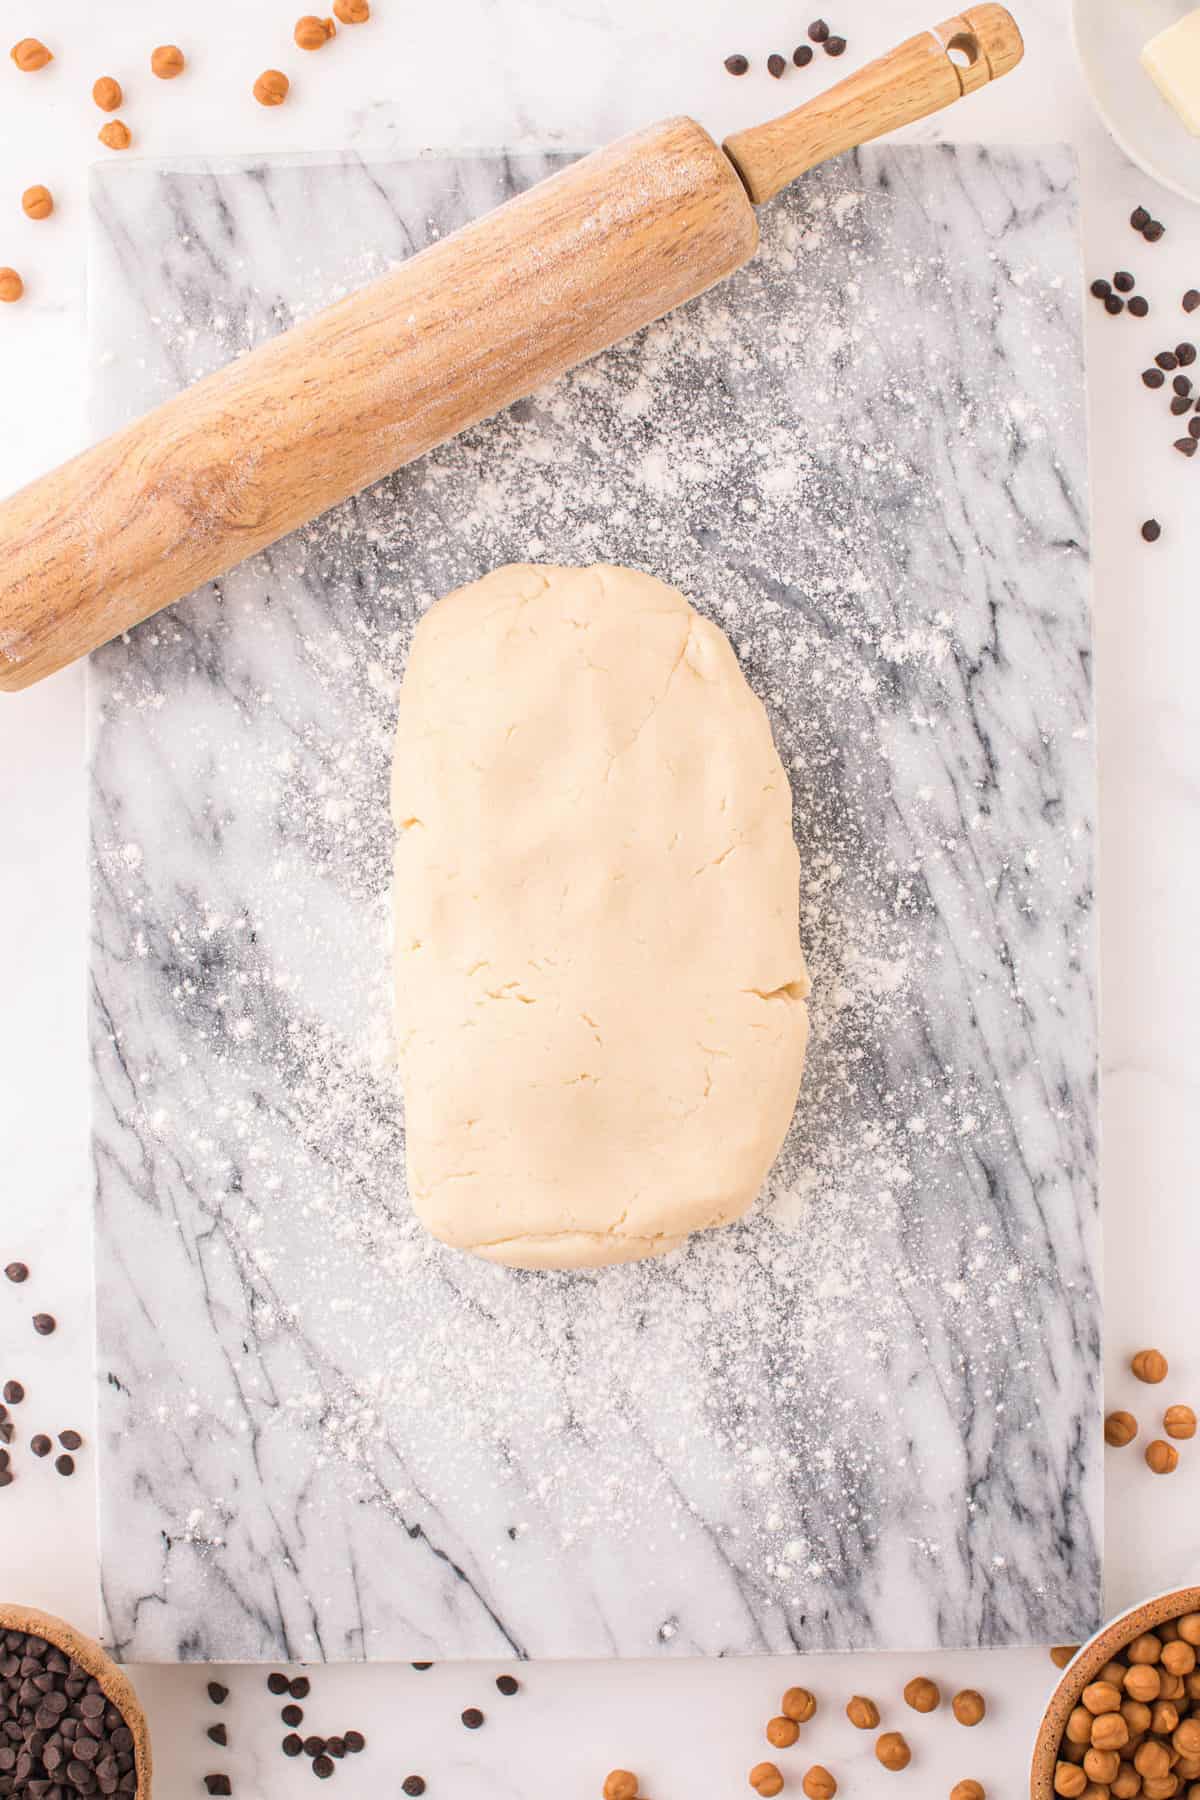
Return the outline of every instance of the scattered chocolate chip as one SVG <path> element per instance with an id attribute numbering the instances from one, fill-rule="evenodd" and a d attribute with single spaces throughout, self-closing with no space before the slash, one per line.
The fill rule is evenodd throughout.
<path id="1" fill-rule="evenodd" d="M 1175 353 L 1181 367 L 1190 366 L 1196 362 L 1197 356 L 1197 350 L 1195 345 L 1189 342 L 1183 342 L 1176 346 Z"/>
<path id="2" fill-rule="evenodd" d="M 734 76 L 741 76 L 747 73 L 750 66 L 748 58 L 741 54 L 732 54 L 724 60 L 724 66 L 727 72 Z"/>
<path id="3" fill-rule="evenodd" d="M 303 1745 L 301 1738 L 295 1733 L 290 1733 L 281 1741 L 281 1748 L 284 1755 L 293 1758 L 297 1757 L 302 1753 Z"/>
<path id="4" fill-rule="evenodd" d="M 778 53 L 771 53 L 767 59 L 767 67 L 770 74 L 776 79 L 781 78 L 787 66 L 785 57 Z"/>
<path id="5" fill-rule="evenodd" d="M 204 1776 L 204 1783 L 207 1793 L 211 1796 L 229 1796 L 233 1793 L 229 1777 L 222 1773 L 215 1773 Z"/>
<path id="6" fill-rule="evenodd" d="M 56 1329 L 57 1322 L 52 1315 L 45 1313 L 34 1314 L 32 1321 L 35 1331 L 40 1335 L 47 1336 L 52 1334 Z"/>
<path id="7" fill-rule="evenodd" d="M 0 1420 L 0 1442 L 7 1444 L 12 1442 L 15 1434 L 15 1429 L 11 1421 L 6 1418 Z"/>
<path id="8" fill-rule="evenodd" d="M 1174 352 L 1169 350 L 1158 353 L 1154 359 L 1159 368 L 1165 371 L 1173 371 L 1178 368 L 1178 357 Z"/>
<path id="9" fill-rule="evenodd" d="M 344 1739 L 337 1734 L 326 1739 L 326 1753 L 334 1758 L 343 1759 L 346 1753 L 346 1747 Z"/>
<path id="10" fill-rule="evenodd" d="M 206 1734 L 209 1740 L 218 1746 L 223 1748 L 227 1747 L 228 1741 L 227 1729 L 224 1723 L 218 1723 L 208 1728 Z"/>
<path id="11" fill-rule="evenodd" d="M 1099 299 L 1105 299 L 1112 290 L 1112 284 L 1103 278 L 1098 278 L 1091 283 L 1090 291 L 1093 296 Z"/>
<path id="12" fill-rule="evenodd" d="M 9 1380 L 4 1384 L 3 1393 L 4 1400 L 9 1404 L 19 1404 L 25 1399 L 25 1391 L 21 1383 L 15 1380 Z"/>
<path id="13" fill-rule="evenodd" d="M 1153 219 L 1144 227 L 1142 235 L 1148 243 L 1157 243 L 1165 234 L 1166 227 L 1159 221 Z"/>
<path id="14" fill-rule="evenodd" d="M 27 1265 L 19 1261 L 14 1261 L 5 1266 L 5 1275 L 9 1281 L 18 1284 L 25 1282 L 29 1275 L 29 1270 Z"/>
<path id="15" fill-rule="evenodd" d="M 207 1683 L 207 1692 L 209 1700 L 215 1705 L 222 1705 L 228 1697 L 228 1688 L 216 1681 Z"/>
<path id="16" fill-rule="evenodd" d="M 1111 315 L 1116 316 L 1123 312 L 1125 307 L 1125 302 L 1118 294 L 1110 293 L 1104 300 L 1105 309 Z"/>
<path id="17" fill-rule="evenodd" d="M 11 1460 L 10 1452 L 5 1448 L 0 1448 L 0 1469 L 9 1469 Z"/>
<path id="18" fill-rule="evenodd" d="M 1160 523 L 1155 519 L 1151 518 L 1144 521 L 1141 527 L 1141 536 L 1148 543 L 1156 542 L 1161 537 L 1162 529 Z"/>
<path id="19" fill-rule="evenodd" d="M 75 1471 L 75 1461 L 71 1455 L 64 1453 L 55 1458 L 54 1467 L 59 1474 L 65 1477 L 71 1476 Z"/>
<path id="20" fill-rule="evenodd" d="M 346 1752 L 356 1754 L 362 1752 L 366 1746 L 365 1736 L 361 1732 L 351 1729 L 344 1734 L 344 1743 Z"/>
<path id="21" fill-rule="evenodd" d="M 1182 309 L 1189 314 L 1200 307 L 1200 290 L 1190 289 L 1182 296 Z"/>
<path id="22" fill-rule="evenodd" d="M 1190 458 L 1196 454 L 1198 441 L 1194 436 L 1186 436 L 1174 441 L 1174 448 L 1183 455 Z"/>
<path id="23" fill-rule="evenodd" d="M 290 1727 L 297 1727 L 303 1720 L 303 1710 L 299 1705 L 289 1704 L 283 1707 L 281 1711 L 281 1721 Z"/>
<path id="24" fill-rule="evenodd" d="M 478 1729 L 484 1724 L 484 1714 L 477 1708 L 472 1707 L 464 1710 L 461 1715 L 461 1720 L 464 1726 L 472 1731 Z"/>
<path id="25" fill-rule="evenodd" d="M 845 51 L 847 47 L 847 40 L 840 36 L 831 36 L 825 40 L 824 47 L 827 54 L 832 57 L 840 57 Z"/>
<path id="26" fill-rule="evenodd" d="M 410 1775 L 401 1783 L 403 1793 L 412 1800 L 424 1794 L 426 1790 L 426 1783 L 420 1775 Z"/>
<path id="27" fill-rule="evenodd" d="M 830 29 L 827 23 L 822 19 L 817 19 L 810 24 L 807 31 L 807 35 L 812 42 L 818 44 L 825 43 L 830 36 Z"/>
<path id="28" fill-rule="evenodd" d="M 1193 437 L 1200 438 L 1200 417 L 1193 417 L 1189 422 L 1188 427 L 1188 431 Z"/>
<path id="29" fill-rule="evenodd" d="M 801 68 L 808 66 L 813 60 L 814 52 L 810 44 L 799 45 L 794 49 L 792 59 L 795 66 Z"/>
<path id="30" fill-rule="evenodd" d="M 1193 384 L 1189 377 L 1182 374 L 1178 374 L 1173 377 L 1172 384 L 1173 389 L 1176 394 L 1183 397 L 1189 397 L 1193 390 Z"/>
<path id="31" fill-rule="evenodd" d="M 5 1488 L 13 1483 L 14 1476 L 10 1468 L 0 1469 L 0 1488 Z"/>
<path id="32" fill-rule="evenodd" d="M 332 1759 L 326 1755 L 322 1754 L 315 1757 L 311 1765 L 313 1774 L 320 1779 L 327 1779 L 334 1774 L 335 1765 Z"/>
<path id="33" fill-rule="evenodd" d="M 1155 367 L 1144 370 L 1141 377 L 1144 384 L 1151 389 L 1157 389 L 1163 387 L 1165 380 L 1165 376 L 1159 368 Z"/>
<path id="34" fill-rule="evenodd" d="M 1127 271 L 1117 271 L 1113 277 L 1113 286 L 1119 293 L 1126 294 L 1132 292 L 1136 284 L 1134 276 Z"/>
<path id="35" fill-rule="evenodd" d="M 509 1675 L 497 1676 L 495 1685 L 501 1694 L 507 1696 L 515 1695 L 519 1690 L 519 1684 L 516 1679 Z"/>
<path id="36" fill-rule="evenodd" d="M 1150 309 L 1149 302 L 1143 295 L 1133 295 L 1128 302 L 1128 310 L 1132 316 L 1143 318 L 1148 316 Z"/>
<path id="37" fill-rule="evenodd" d="M 1182 416 L 1191 410 L 1192 402 L 1188 395 L 1175 395 L 1170 402 L 1170 410 L 1173 416 Z"/>
<path id="38" fill-rule="evenodd" d="M 324 1739 L 315 1735 L 311 1735 L 303 1741 L 302 1747 L 305 1754 L 310 1757 L 315 1757 L 323 1754 L 325 1747 Z"/>
<path id="39" fill-rule="evenodd" d="M 291 1680 L 288 1685 L 288 1690 L 291 1697 L 296 1700 L 301 1700 L 309 1696 L 311 1684 L 308 1678 L 301 1676 Z"/>
<path id="40" fill-rule="evenodd" d="M 1151 222 L 1151 215 L 1144 207 L 1139 205 L 1135 208 L 1130 217 L 1130 224 L 1133 229 L 1140 232 Z"/>
<path id="41" fill-rule="evenodd" d="M 29 1447 L 35 1456 L 44 1457 L 49 1454 L 53 1447 L 51 1439 L 46 1434 L 38 1433 L 31 1437 Z"/>
<path id="42" fill-rule="evenodd" d="M 427 1671 L 433 1667 L 432 1662 L 415 1662 L 411 1665 L 414 1670 L 421 1672 Z"/>
<path id="43" fill-rule="evenodd" d="M 281 1672 L 272 1672 L 267 1679 L 267 1687 L 271 1694 L 278 1696 L 288 1692 L 289 1686 L 289 1678 Z"/>
<path id="44" fill-rule="evenodd" d="M 81 1448 L 83 1441 L 79 1432 L 73 1429 L 67 1429 L 59 1434 L 59 1441 L 63 1448 L 70 1451 L 75 1451 Z"/>

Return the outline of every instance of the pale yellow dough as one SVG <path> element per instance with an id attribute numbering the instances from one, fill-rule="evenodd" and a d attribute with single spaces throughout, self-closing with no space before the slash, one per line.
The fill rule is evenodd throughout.
<path id="1" fill-rule="evenodd" d="M 628 569 L 509 565 L 439 601 L 418 625 L 401 693 L 394 767 L 396 1019 L 406 1107 L 408 1183 L 417 1215 L 437 1238 L 505 1265 L 559 1269 L 624 1261 L 674 1250 L 691 1232 L 732 1222 L 752 1204 L 785 1135 L 800 1086 L 807 1035 L 807 976 L 798 933 L 798 860 L 791 829 L 791 793 L 763 711 L 722 632 L 665 583 Z"/>

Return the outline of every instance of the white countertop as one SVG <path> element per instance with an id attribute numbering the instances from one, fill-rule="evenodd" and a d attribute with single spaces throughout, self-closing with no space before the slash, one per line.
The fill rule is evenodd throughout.
<path id="1" fill-rule="evenodd" d="M 1109 1403 L 1130 1406 L 1148 1424 L 1168 1399 L 1195 1400 L 1200 1357 L 1190 1341 L 1200 1218 L 1191 1202 L 1200 1141 L 1200 1038 L 1191 927 L 1200 843 L 1200 710 L 1193 673 L 1200 649 L 1194 573 L 1200 544 L 1199 470 L 1171 452 L 1160 397 L 1152 404 L 1136 377 L 1154 349 L 1190 334 L 1177 297 L 1200 280 L 1200 213 L 1152 186 L 1113 148 L 1092 113 L 1075 69 L 1065 0 L 1022 0 L 1028 56 L 1021 72 L 919 130 L 919 136 L 1073 142 L 1082 162 L 1088 277 L 1130 266 L 1158 308 L 1144 327 L 1088 308 L 1101 800 L 1104 1167 Z M 472 0 L 452 10 L 380 2 L 378 17 L 312 57 L 291 45 L 292 11 L 257 0 L 160 0 L 150 26 L 141 7 L 25 3 L 6 11 L 10 39 L 37 32 L 57 51 L 50 70 L 23 77 L 4 59 L 6 199 L 0 258 L 24 272 L 27 300 L 0 310 L 0 364 L 6 429 L 0 433 L 0 492 L 14 488 L 82 443 L 85 164 L 99 149 L 89 87 L 101 72 L 119 77 L 140 151 L 588 144 L 669 112 L 690 111 L 718 134 L 800 100 L 815 84 L 726 76 L 721 59 L 735 48 L 761 59 L 800 40 L 808 14 L 763 0 L 752 26 L 735 0 L 619 0 L 568 7 Z M 82 675 L 78 668 L 0 704 L 0 804 L 8 835 L 0 892 L 5 1007 L 0 1042 L 0 1120 L 7 1152 L 0 1195 L 0 1262 L 20 1255 L 35 1269 L 35 1283 L 7 1292 L 1 1379 L 20 1374 L 30 1311 L 44 1306 L 61 1320 L 55 1338 L 37 1342 L 38 1381 L 54 1419 L 89 1433 L 92 1393 L 84 991 L 86 876 Z M 746 1791 L 744 1770 L 766 1753 L 760 1725 L 800 1666 L 756 1661 L 706 1665 L 536 1665 L 517 1700 L 488 1704 L 491 1671 L 351 1669 L 316 1672 L 312 1723 L 361 1727 L 377 1754 L 341 1784 L 376 1791 L 385 1735 L 396 1751 L 394 1779 L 421 1768 L 434 1795 L 591 1795 L 614 1762 L 639 1769 L 655 1796 Z M 927 1795 L 974 1774 L 996 1795 L 1023 1791 L 1029 1738 L 1053 1673 L 1043 1651 L 898 1658 L 811 1659 L 802 1675 L 836 1714 L 851 1691 L 875 1694 L 920 1748 Z M 96 1617 L 93 1463 L 85 1450 L 74 1482 L 18 1481 L 1 1496 L 0 1595 L 33 1600 L 89 1626 Z M 1155 1482 L 1134 1451 L 1110 1454 L 1106 1554 L 1111 1607 L 1197 1575 L 1199 1449 L 1185 1445 L 1178 1474 Z M 193 1794 L 208 1767 L 248 1773 L 247 1747 L 276 1736 L 259 1676 L 239 1684 L 227 1710 L 233 1747 L 225 1758 L 200 1746 L 209 1720 L 198 1670 L 162 1669 L 142 1673 L 167 1796 Z M 946 1719 L 901 1721 L 894 1696 L 917 1671 L 985 1691 L 991 1720 L 968 1738 Z M 857 0 L 825 15 L 851 39 L 843 73 L 938 10 L 909 0 Z M 811 1756 L 857 1774 L 853 1792 L 892 1791 L 848 1728 L 825 1725 Z M 1131 1350 L 1152 1341 L 1172 1358 L 1173 1376 L 1161 1391 L 1140 1387 L 1122 1370 Z M 274 1754 L 234 1791 L 283 1796 L 307 1778 Z M 248 97 L 254 75 L 273 64 L 295 78 L 288 104 L 267 112 Z M 173 85 L 149 76 L 148 49 L 167 40 L 183 45 L 191 66 Z M 24 220 L 17 197 L 37 180 L 54 189 L 58 211 L 45 225 Z M 1166 239 L 1146 247 L 1124 223 L 1140 200 L 1167 222 Z M 465 1734 L 454 1715 L 477 1699 L 491 1715 L 484 1732 Z M 1164 521 L 1164 540 L 1147 548 L 1136 527 L 1151 512 Z"/>

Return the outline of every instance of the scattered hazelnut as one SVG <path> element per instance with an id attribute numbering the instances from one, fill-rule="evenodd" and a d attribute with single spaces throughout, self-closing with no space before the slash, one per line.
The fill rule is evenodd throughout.
<path id="1" fill-rule="evenodd" d="M 1138 1427 L 1136 1417 L 1127 1411 L 1118 1410 L 1106 1415 L 1104 1433 L 1106 1443 L 1113 1447 L 1125 1447 L 1137 1437 Z"/>
<path id="2" fill-rule="evenodd" d="M 783 1715 L 798 1723 L 806 1723 L 812 1718 L 816 1710 L 816 1699 L 810 1691 L 801 1687 L 792 1687 L 785 1692 L 780 1703 L 780 1710 Z"/>
<path id="3" fill-rule="evenodd" d="M 1064 1732 L 1067 1742 L 1086 1746 L 1091 1743 L 1094 1720 L 1093 1714 L 1083 1705 L 1075 1707 L 1068 1718 Z"/>
<path id="4" fill-rule="evenodd" d="M 107 113 L 115 111 L 122 104 L 123 92 L 120 84 L 116 79 L 109 76 L 102 76 L 93 84 L 92 95 L 95 104 L 103 111 Z"/>
<path id="5" fill-rule="evenodd" d="M 1176 1622 L 1179 1636 L 1183 1641 L 1188 1642 L 1195 1646 L 1200 1645 L 1200 1612 L 1192 1612 L 1181 1616 Z"/>
<path id="6" fill-rule="evenodd" d="M 873 1730 L 878 1726 L 880 1718 L 878 1708 L 872 1700 L 864 1696 L 854 1695 L 846 1705 L 846 1716 L 855 1727 L 862 1730 Z"/>
<path id="7" fill-rule="evenodd" d="M 53 198 L 49 189 L 45 185 L 37 184 L 26 189 L 22 196 L 22 207 L 27 216 L 35 220 L 43 220 L 51 215 L 54 209 Z"/>
<path id="8" fill-rule="evenodd" d="M 113 120 L 102 126 L 98 134 L 99 141 L 112 150 L 120 151 L 128 148 L 132 141 L 132 135 L 128 126 L 121 120 Z"/>
<path id="9" fill-rule="evenodd" d="M 1165 1745 L 1153 1739 L 1147 1739 L 1136 1748 L 1133 1758 L 1134 1766 L 1143 1778 L 1161 1778 L 1170 1772 L 1170 1753 Z"/>
<path id="10" fill-rule="evenodd" d="M 315 15 L 305 15 L 298 20 L 294 28 L 294 40 L 298 47 L 307 51 L 316 50 L 324 46 L 335 33 L 336 28 L 331 17 L 323 19 Z"/>
<path id="11" fill-rule="evenodd" d="M 1132 1664 L 1153 1664 L 1159 1661 L 1163 1647 L 1162 1641 L 1155 1633 L 1147 1632 L 1139 1635 L 1128 1646 L 1125 1653 L 1128 1661 Z"/>
<path id="12" fill-rule="evenodd" d="M 1129 1742 L 1130 1728 L 1128 1723 L 1121 1712 L 1103 1714 L 1095 1718 L 1092 1727 L 1090 1743 L 1092 1747 L 1101 1751 L 1111 1751 L 1120 1750 Z"/>
<path id="13" fill-rule="evenodd" d="M 775 1748 L 790 1748 L 795 1744 L 799 1736 L 799 1727 L 796 1722 L 781 1715 L 772 1718 L 767 1724 L 765 1734 L 769 1743 Z"/>
<path id="14" fill-rule="evenodd" d="M 1115 1750 L 1101 1750 L 1091 1747 L 1086 1751 L 1082 1767 L 1089 1779 L 1106 1788 L 1119 1772 L 1120 1758 Z"/>
<path id="15" fill-rule="evenodd" d="M 980 1783 L 972 1779 L 965 1779 L 956 1783 L 950 1792 L 949 1800 L 986 1800 L 985 1790 Z"/>
<path id="16" fill-rule="evenodd" d="M 1163 1474 L 1173 1472 L 1178 1464 L 1178 1453 L 1173 1446 L 1161 1439 L 1151 1441 L 1145 1452 L 1146 1463 L 1155 1474 Z"/>
<path id="17" fill-rule="evenodd" d="M 10 53 L 11 58 L 19 69 L 25 72 L 34 72 L 46 67 L 53 58 L 53 54 L 45 45 L 35 38 L 24 38 L 14 45 Z"/>
<path id="18" fill-rule="evenodd" d="M 1194 1647 L 1181 1640 L 1177 1640 L 1164 1645 L 1161 1657 L 1161 1663 L 1172 1675 L 1184 1676 L 1194 1672 L 1198 1660 Z"/>
<path id="19" fill-rule="evenodd" d="M 290 86 L 289 78 L 281 70 L 269 69 L 260 74 L 254 84 L 253 93 L 261 105 L 270 107 L 280 105 L 286 99 Z"/>
<path id="20" fill-rule="evenodd" d="M 751 1769 L 748 1777 L 749 1785 L 765 1800 L 770 1800 L 782 1791 L 784 1784 L 783 1777 L 777 1766 L 769 1762 L 762 1762 Z"/>
<path id="21" fill-rule="evenodd" d="M 1119 1712 L 1122 1694 L 1112 1683 L 1097 1681 L 1085 1688 L 1081 1696 L 1082 1705 L 1089 1713 L 1096 1715 Z"/>
<path id="22" fill-rule="evenodd" d="M 334 0 L 334 13 L 341 22 L 347 24 L 359 24 L 367 21 L 370 16 L 369 0 Z"/>
<path id="23" fill-rule="evenodd" d="M 185 65 L 185 55 L 177 45 L 162 45 L 154 49 L 151 55 L 150 64 L 152 73 L 160 79 L 167 80 L 175 79 L 183 72 Z"/>
<path id="24" fill-rule="evenodd" d="M 904 1699 L 911 1708 L 921 1713 L 930 1713 L 939 1706 L 941 1697 L 938 1685 L 926 1677 L 916 1677 L 904 1687 Z"/>
<path id="25" fill-rule="evenodd" d="M 1132 1357 L 1130 1365 L 1133 1374 L 1140 1380 L 1149 1384 L 1158 1384 L 1165 1378 L 1168 1372 L 1167 1358 L 1159 1351 L 1151 1348 L 1141 1350 Z"/>
<path id="26" fill-rule="evenodd" d="M 882 1766 L 891 1771 L 896 1772 L 904 1769 L 911 1760 L 911 1752 L 903 1735 L 898 1732 L 889 1732 L 881 1735 L 875 1746 L 875 1754 Z"/>
<path id="27" fill-rule="evenodd" d="M 636 1800 L 639 1783 L 637 1775 L 625 1770 L 617 1769 L 610 1772 L 605 1779 L 603 1786 L 603 1800 Z"/>
<path id="28" fill-rule="evenodd" d="M 976 1725 L 984 1718 L 986 1711 L 986 1704 L 982 1695 L 976 1690 L 966 1689 L 955 1695 L 952 1702 L 952 1709 L 955 1717 L 960 1724 L 970 1727 Z"/>
<path id="29" fill-rule="evenodd" d="M 1063 1645 L 1052 1647 L 1049 1653 L 1053 1663 L 1060 1669 L 1065 1668 L 1077 1653 L 1079 1647 L 1075 1645 Z M 1196 1618 L 1200 1623 L 1200 1613 Z"/>
<path id="30" fill-rule="evenodd" d="M 9 267 L 0 267 L 0 302 L 11 303 L 20 300 L 24 292 L 24 283 L 17 271 Z"/>
<path id="31" fill-rule="evenodd" d="M 833 1775 L 822 1765 L 814 1765 L 805 1774 L 802 1781 L 802 1790 L 809 1800 L 832 1800 L 837 1792 L 838 1784 Z"/>
<path id="32" fill-rule="evenodd" d="M 1196 1433 L 1197 1424 L 1195 1412 L 1189 1405 L 1177 1404 L 1167 1408 L 1163 1417 L 1163 1426 L 1168 1436 L 1177 1440 L 1191 1439 Z"/>
<path id="33" fill-rule="evenodd" d="M 1158 1669 L 1148 1664 L 1135 1664 L 1126 1673 L 1124 1684 L 1125 1693 L 1132 1699 L 1149 1704 L 1160 1697 L 1162 1682 Z"/>
<path id="34" fill-rule="evenodd" d="M 1066 1800 L 1078 1800 L 1088 1785 L 1088 1779 L 1081 1767 L 1068 1762 L 1060 1761 L 1056 1767 L 1053 1784 L 1054 1793 Z"/>

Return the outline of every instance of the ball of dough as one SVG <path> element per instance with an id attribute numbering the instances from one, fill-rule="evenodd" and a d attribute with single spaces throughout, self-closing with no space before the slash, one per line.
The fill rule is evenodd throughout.
<path id="1" fill-rule="evenodd" d="M 629 569 L 509 565 L 439 601 L 418 625 L 402 688 L 394 765 L 396 1010 L 411 1199 L 422 1222 L 442 1241 L 512 1267 L 565 1268 L 626 1261 L 674 1250 L 691 1232 L 730 1223 L 752 1204 L 788 1128 L 804 1067 L 809 985 L 798 935 L 799 881 L 789 786 L 762 706 L 749 688 L 726 636 L 665 583 Z"/>

